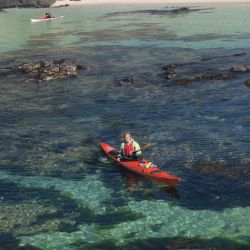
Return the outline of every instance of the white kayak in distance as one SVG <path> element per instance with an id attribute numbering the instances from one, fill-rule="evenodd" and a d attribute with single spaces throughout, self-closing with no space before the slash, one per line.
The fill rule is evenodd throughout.
<path id="1" fill-rule="evenodd" d="M 46 18 L 47 17 L 39 18 L 33 18 L 29 20 L 32 22 L 36 22 L 49 21 L 63 18 L 65 16 L 52 16 L 54 17 Z"/>

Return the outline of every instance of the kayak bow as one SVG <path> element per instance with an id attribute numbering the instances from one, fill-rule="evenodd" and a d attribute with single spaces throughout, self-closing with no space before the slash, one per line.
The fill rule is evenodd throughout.
<path id="1" fill-rule="evenodd" d="M 99 142 L 102 149 L 107 156 L 109 158 L 118 164 L 119 166 L 124 167 L 129 170 L 135 173 L 139 174 L 143 176 L 157 181 L 166 183 L 173 186 L 177 184 L 182 181 L 182 179 L 171 175 L 164 171 L 160 169 L 155 165 L 151 163 L 144 159 L 140 160 L 122 161 L 123 160 L 119 161 L 117 159 L 117 154 L 114 153 L 119 151 L 115 148 L 103 142 Z M 151 167 L 146 167 L 149 166 Z"/>

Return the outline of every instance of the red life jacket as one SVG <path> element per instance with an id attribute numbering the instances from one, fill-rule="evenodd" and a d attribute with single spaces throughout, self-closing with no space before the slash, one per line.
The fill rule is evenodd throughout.
<path id="1" fill-rule="evenodd" d="M 133 143 L 129 144 L 124 144 L 123 155 L 127 157 L 133 156 L 132 155 L 132 154 L 134 151 Z"/>

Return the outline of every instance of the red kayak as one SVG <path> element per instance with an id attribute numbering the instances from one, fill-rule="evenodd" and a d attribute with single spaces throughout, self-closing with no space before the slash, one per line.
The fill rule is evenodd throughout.
<path id="1" fill-rule="evenodd" d="M 103 142 L 100 142 L 100 146 L 107 156 L 108 157 L 117 163 L 117 164 L 130 170 L 133 172 L 160 182 L 163 182 L 173 186 L 177 184 L 182 181 L 182 179 L 174 176 L 172 176 L 166 172 L 160 169 L 155 165 L 151 164 L 151 163 L 144 159 L 140 160 L 118 161 L 117 159 L 117 155 L 118 149 L 115 148 Z"/>

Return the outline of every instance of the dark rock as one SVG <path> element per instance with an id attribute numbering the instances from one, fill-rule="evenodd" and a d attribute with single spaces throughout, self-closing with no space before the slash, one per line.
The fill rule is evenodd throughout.
<path id="1" fill-rule="evenodd" d="M 201 63 L 194 61 L 189 62 L 176 64 L 169 64 L 163 67 L 163 70 L 175 69 L 178 68 L 190 66 L 198 65 Z"/>
<path id="2" fill-rule="evenodd" d="M 39 8 L 37 7 L 42 7 L 42 8 L 46 7 L 46 8 L 51 6 L 56 0 L 0 0 L 0 8 L 6 8 L 21 7 L 25 8 L 34 7 Z"/>
<path id="3" fill-rule="evenodd" d="M 234 78 L 233 75 L 229 74 L 220 74 L 212 75 L 200 74 L 202 75 L 189 76 L 185 78 L 180 79 L 176 79 L 175 82 L 178 85 L 185 85 L 193 83 L 200 81 L 209 80 L 230 80 Z"/>
<path id="4" fill-rule="evenodd" d="M 231 74 L 218 74 L 214 75 L 204 75 L 202 79 L 203 80 L 230 80 L 234 79 L 234 76 Z"/>
<path id="5" fill-rule="evenodd" d="M 33 82 L 34 79 L 42 81 L 46 81 L 58 79 L 63 79 L 69 77 L 73 77 L 78 76 L 78 71 L 87 68 L 86 66 L 77 63 L 75 60 L 62 59 L 60 60 L 47 61 L 43 61 L 28 63 L 24 63 L 20 65 L 16 66 L 16 70 L 22 73 L 24 73 L 33 78 L 25 82 Z"/>
<path id="6" fill-rule="evenodd" d="M 214 74 L 204 74 L 202 73 L 194 75 L 193 74 L 189 74 L 184 77 L 177 77 L 180 73 L 179 68 L 186 66 L 190 67 L 198 63 L 194 62 L 191 62 L 193 63 L 172 64 L 167 65 L 163 67 L 164 72 L 165 70 L 164 77 L 164 78 L 174 84 L 181 85 L 185 85 L 205 80 L 230 80 L 235 78 L 235 75 L 231 73 L 220 72 L 216 71 L 215 72 Z"/>
<path id="7" fill-rule="evenodd" d="M 58 8 L 69 7 L 71 5 L 67 4 L 65 4 L 63 5 L 56 6 L 53 8 Z"/>
<path id="8" fill-rule="evenodd" d="M 237 57 L 246 55 L 248 53 L 236 53 L 231 56 Z"/>
<path id="9" fill-rule="evenodd" d="M 201 61 L 207 61 L 217 59 L 223 58 L 238 57 L 247 55 L 247 53 L 237 53 L 229 55 L 215 56 L 206 58 L 202 58 Z"/>
<path id="10" fill-rule="evenodd" d="M 193 12 L 204 10 L 205 9 L 196 9 L 184 7 L 179 7 L 181 8 L 167 9 L 157 9 L 139 10 L 132 11 L 116 12 L 107 14 L 106 16 L 124 15 L 131 14 L 142 14 L 159 15 L 170 15 L 187 14 Z"/>
<path id="11" fill-rule="evenodd" d="M 129 76 L 125 78 L 123 78 L 123 79 L 119 81 L 120 85 L 124 85 L 133 84 L 134 82 L 134 77 L 133 76 Z"/>
<path id="12" fill-rule="evenodd" d="M 246 81 L 245 84 L 247 87 L 250 87 L 250 79 Z"/>
<path id="13" fill-rule="evenodd" d="M 177 8 L 170 11 L 175 14 L 180 14 L 187 13 L 193 10 L 189 9 L 191 8 L 184 7 L 180 7 L 182 8 Z"/>
<path id="14" fill-rule="evenodd" d="M 163 70 L 167 70 L 172 69 L 177 67 L 177 65 L 175 64 L 170 64 L 165 66 L 164 65 Z"/>
<path id="15" fill-rule="evenodd" d="M 176 79 L 175 82 L 177 85 L 186 85 L 197 82 L 197 81 L 201 80 L 201 76 L 188 76 L 190 77 L 186 77 L 181 79 Z"/>

